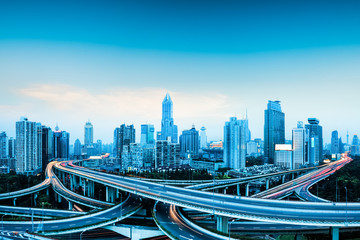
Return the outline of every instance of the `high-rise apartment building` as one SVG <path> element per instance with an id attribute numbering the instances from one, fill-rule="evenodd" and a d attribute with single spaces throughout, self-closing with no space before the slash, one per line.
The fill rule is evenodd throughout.
<path id="1" fill-rule="evenodd" d="M 6 134 L 6 132 L 1 132 L 0 135 L 0 159 L 4 159 L 9 157 L 9 151 L 8 142 L 8 138 Z"/>
<path id="2" fill-rule="evenodd" d="M 240 169 L 245 167 L 245 163 L 247 150 L 246 135 L 247 137 L 247 123 L 246 125 L 247 120 L 239 120 L 235 117 L 231 117 L 229 122 L 226 122 L 224 128 L 224 165 L 229 168 L 236 169 Z"/>
<path id="3" fill-rule="evenodd" d="M 123 150 L 121 158 L 121 168 L 127 170 L 139 169 L 143 168 L 144 165 L 143 160 L 143 149 L 139 143 L 132 143 L 129 145 L 124 145 Z"/>
<path id="4" fill-rule="evenodd" d="M 180 162 L 180 145 L 175 143 L 171 142 L 170 138 L 167 140 L 161 140 L 156 142 L 155 153 L 155 168 L 163 167 L 170 167 L 174 168 L 179 166 Z"/>
<path id="5" fill-rule="evenodd" d="M 16 156 L 16 160 L 15 171 L 21 174 L 32 175 L 37 173 L 41 171 L 42 165 L 42 129 L 41 125 L 35 122 L 31 122 L 26 118 L 22 118 L 20 121 L 16 122 L 16 144 L 15 148 Z"/>
<path id="6" fill-rule="evenodd" d="M 323 155 L 323 139 L 322 126 L 319 125 L 319 120 L 315 118 L 309 118 L 308 121 L 310 123 L 305 126 L 306 128 L 309 132 L 309 163 L 311 166 L 315 166 L 319 165 L 320 161 L 322 161 Z"/>
<path id="7" fill-rule="evenodd" d="M 124 146 L 128 146 L 132 143 L 135 143 L 135 130 L 133 125 L 129 125 L 127 126 L 124 124 L 123 124 L 119 127 L 121 128 L 116 128 L 114 131 L 114 156 L 115 156 L 120 159 L 121 159 L 121 155 L 123 151 Z"/>
<path id="8" fill-rule="evenodd" d="M 143 148 L 143 160 L 144 168 L 151 169 L 151 168 L 155 168 L 155 145 L 152 146 L 150 145 Z"/>
<path id="9" fill-rule="evenodd" d="M 161 140 L 167 140 L 170 136 L 172 144 L 173 143 L 177 143 L 178 141 L 178 129 L 176 125 L 174 125 L 173 112 L 173 103 L 171 99 L 169 94 L 167 93 L 162 103 L 162 111 L 161 132 Z"/>
<path id="10" fill-rule="evenodd" d="M 155 144 L 154 133 L 155 135 L 155 130 L 154 125 L 148 124 L 142 124 L 141 127 L 141 136 L 140 143 L 142 147 L 145 147 L 147 145 L 153 145 Z"/>
<path id="11" fill-rule="evenodd" d="M 336 130 L 332 132 L 331 143 L 331 154 L 336 154 L 340 153 L 339 139 L 338 135 L 338 131 Z"/>
<path id="12" fill-rule="evenodd" d="M 194 124 L 190 130 L 185 130 L 183 131 L 181 136 L 180 137 L 180 157 L 187 159 L 194 158 L 198 157 L 199 153 L 199 133 L 195 128 Z"/>
<path id="13" fill-rule="evenodd" d="M 297 127 L 292 130 L 292 159 L 293 163 L 292 164 L 291 169 L 296 169 L 300 168 L 305 165 L 308 164 L 309 158 L 309 133 L 308 129 L 304 129 L 303 122 L 298 122 Z"/>
<path id="14" fill-rule="evenodd" d="M 206 129 L 203 125 L 203 127 L 201 127 L 200 132 L 200 148 L 202 149 L 207 148 L 207 140 Z"/>
<path id="15" fill-rule="evenodd" d="M 88 123 L 87 121 L 84 127 L 84 144 L 85 146 L 89 146 L 93 145 L 93 126 L 89 120 Z"/>
<path id="16" fill-rule="evenodd" d="M 281 109 L 280 101 L 268 101 L 267 108 L 265 111 L 264 137 L 264 155 L 270 160 L 274 160 L 275 144 L 285 144 L 285 115 Z"/>
<path id="17" fill-rule="evenodd" d="M 292 146 L 291 144 L 276 144 L 275 147 L 275 157 L 274 161 L 275 165 L 282 166 L 289 169 L 293 169 L 293 162 L 294 162 L 292 158 L 293 155 Z"/>
<path id="18" fill-rule="evenodd" d="M 10 137 L 8 141 L 8 148 L 9 158 L 15 158 L 15 139 L 11 137 Z"/>

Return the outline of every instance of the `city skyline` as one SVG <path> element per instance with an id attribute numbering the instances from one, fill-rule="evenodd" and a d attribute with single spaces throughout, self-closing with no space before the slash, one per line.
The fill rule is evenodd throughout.
<path id="1" fill-rule="evenodd" d="M 2 94 L 0 98 L 1 130 L 15 138 L 14 123 L 23 116 L 53 128 L 58 123 L 61 128 L 71 133 L 71 143 L 77 138 L 83 140 L 83 125 L 88 118 L 94 125 L 94 139 L 102 139 L 106 143 L 112 142 L 112 129 L 124 123 L 134 124 L 139 133 L 141 123 L 153 124 L 157 132 L 160 128 L 162 98 L 168 91 L 174 100 L 174 117 L 180 131 L 190 128 L 194 123 L 197 128 L 206 127 L 209 140 L 221 140 L 223 135 L 222 126 L 231 116 L 243 117 L 248 110 L 249 126 L 254 138 L 263 138 L 263 114 L 267 100 L 281 100 L 283 110 L 286 114 L 286 139 L 291 139 L 291 131 L 298 123 L 314 116 L 320 120 L 324 129 L 325 142 L 330 142 L 332 131 L 338 130 L 341 138 L 346 140 L 346 133 L 360 134 L 358 124 L 360 114 L 352 110 L 357 108 L 357 90 L 360 86 L 359 75 L 360 35 L 358 29 L 360 18 L 357 10 L 360 3 L 355 1 L 326 3 L 326 9 L 321 2 L 245 2 L 229 1 L 227 5 L 213 0 L 204 4 L 187 1 L 155 1 L 150 4 L 145 1 L 130 3 L 108 1 L 83 5 L 74 3 L 42 2 L 36 5 L 20 0 L 21 6 L 12 2 L 0 2 L 0 74 Z"/>
<path id="2" fill-rule="evenodd" d="M 82 139 L 85 133 L 84 128 L 84 124 L 88 124 L 89 120 L 84 121 L 80 130 L 78 128 L 75 132 L 79 135 L 72 134 L 74 133 L 64 128 L 57 122 L 56 123 L 55 127 L 45 123 L 44 124 L 44 120 L 30 119 L 28 120 L 38 122 L 45 126 L 49 127 L 55 131 L 58 126 L 60 130 L 66 131 L 71 133 L 70 138 L 70 143 L 73 144 L 78 138 L 83 145 L 84 143 Z M 151 124 L 155 126 L 155 133 L 161 131 L 161 126 L 160 128 L 161 123 L 148 123 L 150 122 L 142 123 L 140 120 L 138 124 L 134 124 L 130 122 L 128 123 L 123 122 L 118 124 L 113 128 L 116 128 L 123 124 L 129 125 L 133 125 L 136 130 L 136 136 L 135 138 L 137 143 L 140 143 L 141 139 L 141 125 L 146 124 Z M 331 144 L 331 135 L 333 131 L 339 131 L 337 129 L 329 130 L 329 136 L 327 136 L 327 132 L 325 128 L 324 140 L 325 138 L 324 144 Z M 292 140 L 292 129 L 287 133 L 288 128 L 294 128 L 297 126 L 291 127 L 287 127 L 287 124 L 285 124 L 285 132 L 286 140 Z M 102 142 L 105 144 L 113 143 L 113 129 L 108 128 L 111 136 L 109 141 Z M 223 140 L 223 131 L 219 137 L 220 138 L 214 138 L 208 139 L 208 142 L 215 141 Z M 346 144 L 347 131 L 339 134 L 339 138 L 344 139 Z M 354 134 L 355 135 L 359 135 L 356 133 L 349 133 L 349 143 L 350 145 Z M 12 131 L 8 131 L 5 129 L 1 129 L 1 131 L 5 131 L 9 137 L 17 137 L 10 135 Z M 262 138 L 260 139 L 264 140 L 264 135 L 261 136 L 251 136 L 251 139 Z M 181 132 L 184 130 L 190 129 L 191 127 L 187 128 L 186 126 L 183 128 L 181 128 L 177 131 Z M 96 136 L 96 127 L 97 126 L 93 125 L 93 132 L 94 136 Z M 96 140 L 100 140 L 104 141 L 104 139 L 100 137 L 94 137 L 94 141 Z M 245 119 L 247 113 L 245 113 L 238 119 Z M 253 131 L 251 127 L 251 121 L 249 121 L 249 128 L 252 133 Z M 194 125 L 199 129 L 205 125 L 198 125 Z M 23 117 L 29 118 L 26 116 L 22 116 L 14 122 L 19 121 Z M 234 115 L 230 115 L 230 117 L 239 116 L 236 114 Z M 222 124 L 227 121 L 226 119 Z M 15 131 L 15 125 L 14 127 L 14 133 Z M 264 128 L 264 125 L 261 127 Z M 256 129 L 254 132 L 257 132 Z M 323 121 L 322 124 L 327 125 L 323 123 Z M 306 122 L 306 120 L 303 121 Z M 75 124 L 78 125 L 78 123 Z"/>

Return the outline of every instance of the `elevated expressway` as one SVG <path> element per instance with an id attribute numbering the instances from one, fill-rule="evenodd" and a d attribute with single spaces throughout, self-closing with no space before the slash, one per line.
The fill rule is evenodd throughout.
<path id="1" fill-rule="evenodd" d="M 356 226 L 360 226 L 360 203 L 339 203 L 335 204 L 331 203 L 322 203 L 300 202 L 260 199 L 251 198 L 245 197 L 231 196 L 169 186 L 152 183 L 130 178 L 96 172 L 96 171 L 77 166 L 69 162 L 61 164 L 55 164 L 55 168 L 59 171 L 86 178 L 90 181 L 98 182 L 112 188 L 119 189 L 140 196 L 179 206 L 213 214 L 225 217 L 238 218 L 250 220 L 280 223 L 333 227 Z"/>
<path id="2" fill-rule="evenodd" d="M 187 239 L 224 239 L 224 236 L 211 232 L 205 229 L 183 216 L 177 206 L 159 203 L 155 206 L 154 216 L 157 220 L 158 226 L 164 228 L 163 231 L 173 238 L 178 238 L 185 235 Z M 257 195 L 263 198 L 283 198 L 291 194 L 301 188 L 300 197 L 304 200 L 327 201 L 317 197 L 308 192 L 308 187 L 327 177 L 352 160 L 346 156 L 341 160 L 330 164 L 318 170 L 305 175 L 290 182 L 271 189 Z M 271 232 L 286 231 L 326 231 L 327 227 L 304 226 L 284 224 L 279 224 L 260 222 L 231 222 L 233 226 L 231 229 L 244 231 L 245 229 L 259 232 L 259 230 Z M 214 222 L 212 221 L 207 221 L 206 226 L 214 228 Z M 227 232 L 228 224 L 225 227 Z M 217 228 L 219 231 L 219 223 Z M 162 211 L 156 210 L 161 209 Z"/>
<path id="3" fill-rule="evenodd" d="M 136 196 L 130 196 L 122 203 L 115 206 L 113 203 L 103 202 L 74 193 L 65 187 L 54 173 L 53 170 L 53 166 L 58 162 L 53 162 L 48 165 L 47 172 L 47 179 L 51 179 L 50 183 L 57 194 L 69 201 L 69 206 L 74 202 L 94 208 L 105 208 L 102 211 L 90 214 L 68 211 L 33 208 L 25 208 L 4 206 L 0 206 L 0 211 L 4 216 L 6 215 L 25 216 L 37 218 L 47 218 L 56 217 L 67 218 L 65 219 L 38 221 L 22 221 L 18 222 L 14 221 L 2 221 L 2 228 L 11 231 L 24 231 L 41 232 L 45 235 L 50 235 L 71 233 L 84 231 L 108 225 L 114 223 L 134 214 L 138 210 L 141 208 L 141 199 Z"/>
<path id="4" fill-rule="evenodd" d="M 131 215 L 140 209 L 141 203 L 140 197 L 134 196 L 133 197 L 129 195 L 129 197 L 122 203 L 102 211 L 90 214 L 69 218 L 57 220 L 35 221 L 2 221 L 2 228 L 11 231 L 23 231 L 40 232 L 45 235 L 51 235 L 72 233 L 79 232 L 96 228 L 108 225 L 114 223 L 123 219 Z"/>
<path id="5" fill-rule="evenodd" d="M 309 187 L 322 180 L 328 177 L 342 167 L 352 161 L 352 158 L 344 157 L 343 159 L 333 162 L 322 168 L 310 173 L 304 175 L 291 181 L 270 189 L 254 195 L 252 197 L 256 198 L 277 199 L 281 199 L 286 197 L 294 193 L 301 199 L 306 201 L 317 202 L 329 201 L 319 198 L 313 195 L 308 191 Z"/>
<path id="6" fill-rule="evenodd" d="M 256 199 L 252 198 L 226 195 L 176 187 L 108 174 L 92 170 L 74 165 L 72 161 L 62 163 L 53 163 L 50 168 L 55 170 L 58 174 L 68 174 L 72 187 L 77 178 L 87 179 L 88 183 L 96 182 L 107 186 L 107 195 L 114 195 L 117 189 L 125 191 L 131 194 L 156 200 L 165 203 L 172 204 L 179 207 L 183 207 L 219 216 L 219 222 L 222 224 L 227 224 L 228 218 L 237 218 L 256 221 L 261 221 L 277 223 L 332 227 L 360 226 L 360 204 L 354 203 L 317 203 Z M 117 205 L 93 215 L 88 215 L 77 217 L 71 219 L 71 226 L 67 220 L 45 221 L 34 223 L 43 226 L 40 231 L 45 231 L 46 234 L 56 234 L 62 232 L 77 232 L 111 223 L 119 220 L 127 216 L 123 211 L 128 208 L 128 215 L 139 209 L 140 201 L 138 197 L 133 197 L 133 199 L 126 201 L 123 206 Z M 30 223 L 25 222 L 4 222 L 4 226 L 18 231 L 21 229 L 29 229 Z M 63 197 L 70 197 L 70 191 L 64 187 L 68 195 Z M 57 177 L 55 175 L 50 177 L 56 181 Z M 119 212 L 122 207 L 123 209 L 121 215 Z"/>
<path id="7" fill-rule="evenodd" d="M 5 193 L 0 194 L 0 200 L 11 199 L 15 199 L 18 197 L 20 197 L 32 194 L 36 194 L 41 191 L 50 187 L 50 181 L 51 183 L 50 177 L 52 166 L 53 165 L 49 164 L 48 165 L 45 171 L 45 180 L 39 184 L 36 185 L 29 188 L 24 189 L 17 191 Z"/>

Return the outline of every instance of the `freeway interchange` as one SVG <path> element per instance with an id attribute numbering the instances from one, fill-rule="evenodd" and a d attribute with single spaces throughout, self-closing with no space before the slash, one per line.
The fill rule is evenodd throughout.
<path id="1" fill-rule="evenodd" d="M 293 224 L 305 226 L 330 227 L 360 227 L 360 203 L 336 203 L 324 202 L 320 199 L 316 202 L 300 202 L 280 200 L 275 200 L 294 192 L 307 201 L 317 199 L 308 192 L 309 187 L 313 184 L 328 176 L 352 160 L 344 154 L 342 159 L 282 185 L 276 188 L 272 188 L 257 196 L 252 197 L 234 196 L 192 189 L 166 185 L 162 183 L 147 181 L 103 173 L 76 165 L 76 161 L 56 162 L 50 163 L 46 171 L 47 177 L 44 182 L 39 188 L 43 189 L 44 185 L 51 185 L 55 192 L 68 200 L 96 208 L 103 207 L 106 209 L 94 214 L 75 216 L 67 219 L 30 222 L 4 222 L 4 228 L 22 231 L 38 229 L 45 234 L 51 235 L 60 233 L 77 232 L 92 228 L 104 226 L 122 219 L 134 213 L 141 208 L 141 199 L 148 198 L 159 202 L 156 209 L 157 217 L 164 224 L 163 214 L 167 212 L 166 218 L 172 220 L 177 219 L 184 227 L 190 224 L 177 210 L 178 206 L 217 216 L 224 221 L 228 219 L 241 219 L 279 224 Z M 68 174 L 71 179 L 78 178 L 105 185 L 108 189 L 121 190 L 129 193 L 129 197 L 122 204 L 113 206 L 113 204 L 99 201 L 74 193 L 63 185 L 54 172 L 58 174 Z M 35 191 L 26 189 L 18 192 L 27 193 Z M 200 235 L 210 237 L 199 229 L 195 233 L 200 231 Z M 164 225 L 158 226 L 166 233 Z M 179 225 L 177 229 L 182 229 Z"/>

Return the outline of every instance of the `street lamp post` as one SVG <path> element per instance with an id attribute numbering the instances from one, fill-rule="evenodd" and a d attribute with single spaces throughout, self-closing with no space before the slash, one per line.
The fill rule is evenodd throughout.
<path id="1" fill-rule="evenodd" d="M 121 198 L 120 207 L 120 218 L 122 218 L 122 193 L 120 193 Z"/>
<path id="2" fill-rule="evenodd" d="M 82 240 L 82 234 L 87 230 L 83 230 L 80 234 L 80 240 Z"/>
<path id="3" fill-rule="evenodd" d="M 346 225 L 348 221 L 347 210 L 347 187 L 345 187 L 346 193 Z"/>
<path id="4" fill-rule="evenodd" d="M 1 218 L 2 224 L 2 230 L 4 230 L 3 223 L 3 217 L 9 214 L 4 214 L 4 216 L 3 214 Z"/>
<path id="5" fill-rule="evenodd" d="M 231 236 L 231 224 L 236 220 L 234 219 L 228 223 L 229 227 L 228 231 L 229 229 L 229 240 L 231 239 L 230 236 L 231 238 L 230 234 Z"/>

